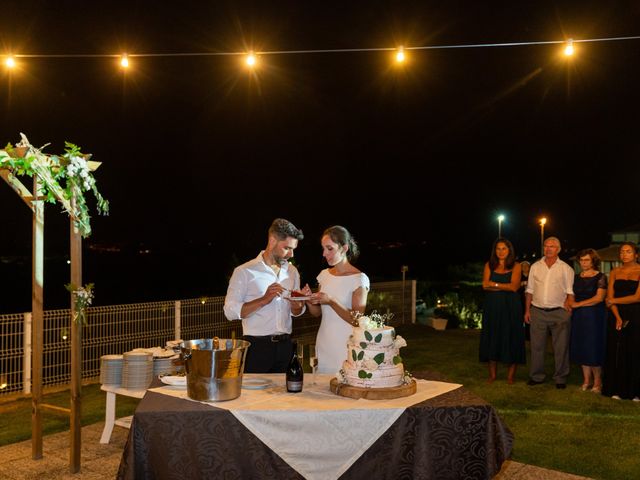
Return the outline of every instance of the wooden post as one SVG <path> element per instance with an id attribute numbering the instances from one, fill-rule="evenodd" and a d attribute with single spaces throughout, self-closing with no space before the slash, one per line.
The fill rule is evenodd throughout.
<path id="1" fill-rule="evenodd" d="M 42 432 L 42 414 L 40 405 L 42 401 L 43 342 L 43 300 L 44 238 L 44 202 L 39 199 L 41 182 L 38 177 L 34 176 L 33 187 L 33 221 L 32 244 L 32 346 L 33 355 L 32 364 L 33 371 L 32 376 L 33 385 L 32 390 L 32 456 L 33 460 L 42 458 L 42 447 L 43 443 Z"/>
<path id="2" fill-rule="evenodd" d="M 81 343 L 82 325 L 75 321 L 76 316 L 75 297 L 71 292 L 71 404 L 70 427 L 70 473 L 76 473 L 80 471 L 81 461 L 81 388 L 82 366 L 82 348 Z M 74 218 L 70 216 L 70 246 L 71 268 L 71 283 L 78 288 L 82 286 L 82 239 L 80 233 L 75 225 Z M 73 211 L 75 211 L 75 196 L 71 199 Z"/>

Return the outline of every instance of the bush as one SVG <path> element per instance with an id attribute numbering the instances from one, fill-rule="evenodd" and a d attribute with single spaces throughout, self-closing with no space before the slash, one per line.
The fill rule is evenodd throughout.
<path id="1" fill-rule="evenodd" d="M 450 292 L 445 294 L 439 306 L 434 313 L 439 317 L 448 319 L 447 328 L 455 328 L 472 329 L 477 328 L 481 325 L 482 313 L 475 299 L 471 296 L 460 295 L 455 292 Z"/>

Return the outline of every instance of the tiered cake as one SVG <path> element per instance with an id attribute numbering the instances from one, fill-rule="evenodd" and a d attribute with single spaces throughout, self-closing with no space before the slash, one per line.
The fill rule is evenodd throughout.
<path id="1" fill-rule="evenodd" d="M 374 313 L 368 316 L 359 316 L 347 344 L 347 358 L 343 363 L 342 369 L 331 383 L 331 388 L 335 393 L 356 398 L 382 399 L 410 395 L 416 391 L 415 382 L 404 370 L 402 359 L 399 354 L 400 348 L 406 346 L 406 341 L 400 336 L 395 334 L 395 328 L 384 325 L 385 317 Z"/>

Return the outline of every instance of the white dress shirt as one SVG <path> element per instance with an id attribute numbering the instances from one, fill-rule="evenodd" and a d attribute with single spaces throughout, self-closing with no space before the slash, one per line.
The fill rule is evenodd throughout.
<path id="1" fill-rule="evenodd" d="M 243 335 L 261 336 L 285 333 L 291 333 L 292 329 L 291 309 L 289 301 L 280 297 L 276 297 L 267 305 L 260 308 L 245 318 L 241 318 L 241 311 L 243 304 L 263 296 L 269 286 L 275 282 L 290 290 L 298 290 L 300 286 L 300 276 L 295 266 L 286 261 L 282 266 L 278 274 L 263 261 L 263 250 L 257 257 L 235 268 L 229 283 L 224 305 L 225 316 L 230 320 L 242 319 Z"/>
<path id="2" fill-rule="evenodd" d="M 574 270 L 566 263 L 558 258 L 552 266 L 548 267 L 543 258 L 536 262 L 531 266 L 527 282 L 526 293 L 532 294 L 532 305 L 541 308 L 552 308 L 564 306 L 567 295 L 573 295 L 573 285 L 575 274 Z"/>

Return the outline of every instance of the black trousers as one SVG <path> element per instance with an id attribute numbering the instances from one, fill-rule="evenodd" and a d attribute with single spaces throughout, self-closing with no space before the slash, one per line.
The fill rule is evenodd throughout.
<path id="1" fill-rule="evenodd" d="M 291 337 L 287 336 L 283 339 L 276 341 L 272 341 L 272 336 L 243 336 L 243 339 L 251 343 L 247 351 L 244 373 L 284 373 L 291 359 L 293 353 Z"/>

